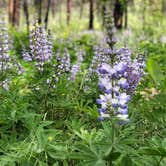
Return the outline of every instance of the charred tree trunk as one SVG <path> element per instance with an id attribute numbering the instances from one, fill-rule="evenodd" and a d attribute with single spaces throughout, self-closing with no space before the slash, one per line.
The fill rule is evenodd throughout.
<path id="1" fill-rule="evenodd" d="M 44 22 L 45 22 L 45 29 L 47 29 L 48 19 L 50 7 L 51 1 L 52 0 L 48 0 L 47 4 L 47 8 Z"/>
<path id="2" fill-rule="evenodd" d="M 90 30 L 94 28 L 93 26 L 94 16 L 94 0 L 89 0 L 90 4 L 89 9 L 89 28 Z"/>
<path id="3" fill-rule="evenodd" d="M 29 17 L 28 4 L 27 0 L 24 0 L 23 5 L 24 12 L 26 20 L 27 30 L 28 34 L 29 32 Z"/>
<path id="4" fill-rule="evenodd" d="M 121 1 L 120 0 L 116 0 L 114 8 L 114 14 L 113 12 L 114 18 L 114 22 L 115 26 L 117 29 L 121 29 L 123 24 L 123 5 Z"/>
<path id="5" fill-rule="evenodd" d="M 71 9 L 71 2 L 72 4 L 71 0 L 67 0 L 67 25 L 71 24 L 70 23 Z"/>
<path id="6" fill-rule="evenodd" d="M 19 25 L 20 13 L 20 1 L 18 0 L 9 0 L 9 21 L 12 25 L 13 26 L 18 26 Z"/>

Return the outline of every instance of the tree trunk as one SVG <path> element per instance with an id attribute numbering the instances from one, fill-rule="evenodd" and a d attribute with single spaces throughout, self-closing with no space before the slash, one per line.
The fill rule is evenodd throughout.
<path id="1" fill-rule="evenodd" d="M 89 0 L 90 4 L 89 9 L 89 28 L 90 30 L 94 28 L 93 26 L 94 16 L 94 0 Z"/>
<path id="2" fill-rule="evenodd" d="M 125 12 L 124 10 L 125 14 L 125 23 L 124 27 L 127 28 L 128 24 L 128 0 L 125 0 Z"/>
<path id="3" fill-rule="evenodd" d="M 120 0 L 116 0 L 114 8 L 114 14 L 113 12 L 114 18 L 114 22 L 115 26 L 117 29 L 121 29 L 123 24 L 123 5 L 121 1 Z"/>
<path id="4" fill-rule="evenodd" d="M 166 0 L 162 0 L 162 13 L 165 14 L 166 12 Z"/>
<path id="5" fill-rule="evenodd" d="M 47 29 L 48 20 L 49 12 L 51 1 L 52 0 L 48 0 L 47 5 L 46 15 L 45 18 L 44 23 L 45 21 L 45 29 Z"/>
<path id="6" fill-rule="evenodd" d="M 102 20 L 103 24 L 103 28 L 104 27 L 105 21 L 106 7 L 106 3 L 104 2 L 103 2 L 102 9 L 102 16 L 103 22 Z"/>
<path id="7" fill-rule="evenodd" d="M 27 0 L 24 0 L 23 5 L 24 12 L 26 20 L 27 30 L 28 34 L 29 32 L 29 17 L 28 4 Z"/>
<path id="8" fill-rule="evenodd" d="M 35 4 L 37 9 L 38 17 L 38 23 L 41 24 L 42 22 L 42 0 L 35 0 Z"/>
<path id="9" fill-rule="evenodd" d="M 14 12 L 14 0 L 9 0 L 9 22 L 13 24 L 13 20 Z"/>
<path id="10" fill-rule="evenodd" d="M 13 26 L 18 26 L 19 25 L 20 11 L 20 1 L 18 0 L 9 0 L 9 21 L 12 25 Z"/>
<path id="11" fill-rule="evenodd" d="M 71 0 L 67 0 L 67 25 L 71 24 L 70 23 L 71 9 L 71 2 L 72 4 Z"/>

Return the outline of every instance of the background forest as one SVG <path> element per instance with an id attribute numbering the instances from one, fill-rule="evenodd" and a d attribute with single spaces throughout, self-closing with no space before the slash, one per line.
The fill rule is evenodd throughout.
<path id="1" fill-rule="evenodd" d="M 0 166 L 154 166 L 166 166 L 166 27 L 166 0 L 0 0 L 0 7 Z"/>

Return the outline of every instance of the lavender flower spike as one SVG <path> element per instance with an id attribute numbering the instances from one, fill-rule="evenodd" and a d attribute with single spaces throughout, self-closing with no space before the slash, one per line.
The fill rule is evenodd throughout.
<path id="1" fill-rule="evenodd" d="M 103 49 L 99 49 L 103 51 L 99 53 L 104 57 L 107 57 L 105 62 L 101 61 L 98 63 L 98 67 L 97 71 L 99 83 L 99 87 L 102 93 L 102 95 L 100 95 L 100 99 L 97 99 L 97 104 L 100 105 L 99 114 L 99 118 L 100 120 L 104 120 L 106 118 L 114 118 L 119 119 L 120 122 L 124 121 L 128 122 L 129 121 L 128 110 L 128 105 L 137 86 L 141 78 L 144 74 L 145 60 L 143 56 L 139 55 L 134 59 L 133 59 L 131 50 L 127 48 L 122 48 L 118 50 L 117 49 L 115 50 L 114 46 L 116 42 L 113 27 L 111 23 L 109 21 L 112 19 L 107 19 L 105 25 L 106 23 L 107 37 L 106 42 Z"/>

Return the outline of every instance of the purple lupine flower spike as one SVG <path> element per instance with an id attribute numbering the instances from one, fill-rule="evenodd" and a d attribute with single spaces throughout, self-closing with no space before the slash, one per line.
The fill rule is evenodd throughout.
<path id="1" fill-rule="evenodd" d="M 101 105 L 101 108 L 99 110 L 99 118 L 100 120 L 104 120 L 106 118 L 112 118 L 113 116 L 119 119 L 121 123 L 123 121 L 129 122 L 128 111 L 128 104 L 141 78 L 144 74 L 145 60 L 144 56 L 140 55 L 136 56 L 135 60 L 131 57 L 132 53 L 130 49 L 126 48 L 115 49 L 114 46 L 117 41 L 115 37 L 113 27 L 111 23 L 109 22 L 110 20 L 107 16 L 106 25 L 107 35 L 106 40 L 105 39 L 106 43 L 104 46 L 106 48 L 100 48 L 100 53 L 97 55 L 99 56 L 98 60 L 99 60 L 97 65 L 95 65 L 99 67 L 96 71 L 98 75 L 99 83 L 99 87 L 100 89 L 103 93 L 97 101 L 96 100 L 97 104 Z M 100 61 L 100 57 L 105 57 L 106 61 L 101 60 Z"/>
<path id="2" fill-rule="evenodd" d="M 50 34 L 47 35 L 45 30 L 44 27 L 39 26 L 36 22 L 33 31 L 32 29 L 29 37 L 30 39 L 30 52 L 32 56 L 31 56 L 26 53 L 23 54 L 23 59 L 27 61 L 31 61 L 31 57 L 33 61 L 35 61 L 37 69 L 41 72 L 45 69 L 44 68 L 45 63 L 50 62 L 50 61 L 52 57 L 52 43 L 50 38 Z"/>

